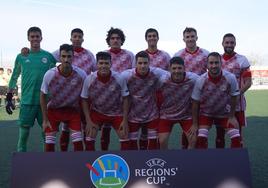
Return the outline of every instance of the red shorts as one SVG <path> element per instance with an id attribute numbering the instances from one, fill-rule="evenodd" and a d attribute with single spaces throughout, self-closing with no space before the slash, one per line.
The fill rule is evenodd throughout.
<path id="1" fill-rule="evenodd" d="M 246 122 L 245 111 L 237 111 L 236 113 L 235 111 L 235 116 L 238 122 L 240 127 L 245 126 L 246 126 Z"/>
<path id="2" fill-rule="evenodd" d="M 48 110 L 48 119 L 52 127 L 51 129 L 49 128 L 48 127 L 45 131 L 46 133 L 58 131 L 59 129 L 59 124 L 62 122 L 66 123 L 71 130 L 80 131 L 81 131 L 81 117 L 80 112 L 73 108 L 63 107 L 65 108 L 49 109 Z"/>
<path id="3" fill-rule="evenodd" d="M 144 126 L 148 128 L 146 129 L 157 129 L 158 127 L 158 123 L 159 119 L 156 119 L 149 122 L 145 123 L 136 123 L 128 122 L 129 127 L 129 131 L 130 133 L 133 132 L 137 132 L 140 128 Z"/>
<path id="4" fill-rule="evenodd" d="M 192 125 L 192 119 L 182 120 L 173 120 L 161 119 L 159 120 L 158 129 L 158 133 L 170 133 L 172 130 L 174 124 L 179 123 L 181 127 L 184 132 L 188 132 Z"/>
<path id="5" fill-rule="evenodd" d="M 200 115 L 199 118 L 199 126 L 207 126 L 211 127 L 213 124 L 221 126 L 223 128 L 233 128 L 235 127 L 231 124 L 227 124 L 228 120 L 228 118 L 218 118 L 210 117 L 202 115 Z"/>
<path id="6" fill-rule="evenodd" d="M 112 124 L 113 128 L 116 130 L 118 130 L 120 126 L 121 122 L 122 124 L 123 117 L 121 116 L 108 116 L 92 110 L 91 112 L 90 110 L 90 117 L 93 123 L 98 124 L 96 125 L 102 126 L 104 124 Z"/>

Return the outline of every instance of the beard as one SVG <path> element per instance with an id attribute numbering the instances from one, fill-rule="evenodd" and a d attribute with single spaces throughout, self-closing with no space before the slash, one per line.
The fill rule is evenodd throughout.
<path id="1" fill-rule="evenodd" d="M 233 54 L 234 52 L 234 48 L 232 47 L 225 47 L 224 50 L 225 53 L 228 54 Z"/>

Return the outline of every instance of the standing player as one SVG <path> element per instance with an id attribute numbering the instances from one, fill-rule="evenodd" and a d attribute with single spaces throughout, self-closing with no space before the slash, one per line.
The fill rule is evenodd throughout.
<path id="1" fill-rule="evenodd" d="M 73 46 L 66 44 L 60 45 L 60 60 L 61 64 L 57 67 L 51 69 L 45 74 L 41 88 L 40 100 L 43 118 L 43 127 L 45 134 L 45 151 L 55 151 L 56 135 L 60 122 L 67 124 L 71 131 L 71 136 L 74 147 L 74 151 L 82 151 L 83 149 L 81 126 L 80 94 L 82 89 L 83 83 L 84 78 L 86 77 L 86 73 L 81 69 L 75 66 L 72 66 L 73 50 Z M 49 95 L 49 99 L 47 99 Z"/>
<path id="2" fill-rule="evenodd" d="M 193 72 L 199 75 L 204 74 L 207 70 L 207 57 L 209 53 L 208 51 L 202 48 L 198 47 L 196 41 L 197 43 L 198 38 L 196 29 L 187 26 L 183 32 L 183 41 L 185 42 L 186 48 L 180 50 L 173 56 L 177 56 L 182 57 L 185 63 L 185 71 L 189 72 Z M 187 139 L 185 134 L 183 132 L 181 141 L 182 143 L 182 149 L 186 149 L 188 145 Z"/>
<path id="3" fill-rule="evenodd" d="M 82 43 L 84 42 L 84 35 L 83 31 L 79 28 L 76 28 L 71 31 L 71 39 L 72 45 L 74 49 L 74 54 L 72 62 L 72 65 L 74 65 L 80 68 L 85 71 L 87 75 L 96 70 L 96 63 L 95 58 L 92 52 L 89 50 L 82 47 Z M 63 123 L 62 130 L 60 141 L 61 151 L 67 151 L 68 147 L 69 139 L 69 131 L 68 127 L 64 124 Z M 58 60 L 59 60 L 59 50 L 53 52 L 54 57 Z M 85 125 L 84 118 L 85 117 L 82 117 L 83 129 Z"/>
<path id="4" fill-rule="evenodd" d="M 145 35 L 145 39 L 148 45 L 146 52 L 148 53 L 150 60 L 150 66 L 154 67 L 158 67 L 163 69 L 164 70 L 168 70 L 169 65 L 170 55 L 166 52 L 157 48 L 157 44 L 159 39 L 159 35 L 157 30 L 153 28 L 150 28 L 146 30 Z M 147 131 L 145 126 L 143 126 L 141 130 L 142 133 L 139 140 L 139 148 L 142 150 L 147 148 L 147 142 L 148 144 L 147 135 Z"/>
<path id="5" fill-rule="evenodd" d="M 43 77 L 47 70 L 55 66 L 56 61 L 53 56 L 49 52 L 45 51 L 40 48 L 40 44 L 42 39 L 42 33 L 40 28 L 36 27 L 29 28 L 27 33 L 28 39 L 30 43 L 30 51 L 28 56 L 26 57 L 20 54 L 16 56 L 15 64 L 11 78 L 9 84 L 9 91 L 7 95 L 7 101 L 6 110 L 8 114 L 12 114 L 12 108 L 14 111 L 14 106 L 12 102 L 13 93 L 16 86 L 17 80 L 21 73 L 22 84 L 21 91 L 21 105 L 19 117 L 19 138 L 18 142 L 17 151 L 27 151 L 27 142 L 30 130 L 30 129 L 34 124 L 36 118 L 39 125 L 42 126 L 42 114 L 40 106 L 40 90 L 42 82 Z"/>
<path id="6" fill-rule="evenodd" d="M 164 70 L 168 70 L 169 66 L 170 55 L 166 52 L 157 48 L 157 44 L 159 39 L 159 35 L 157 30 L 153 28 L 150 28 L 146 30 L 145 35 L 145 39 L 148 45 L 148 47 L 146 50 L 147 54 L 148 53 L 150 60 L 150 66 L 154 67 L 158 67 L 163 69 Z"/>
<path id="7" fill-rule="evenodd" d="M 88 75 L 84 82 L 82 93 L 81 93 L 83 109 L 87 123 L 86 150 L 95 150 L 95 141 L 99 128 L 104 124 L 108 124 L 112 125 L 116 132 L 120 140 L 121 150 L 126 150 L 129 148 L 128 129 L 128 121 L 127 116 L 129 108 L 128 96 L 129 94 L 126 84 L 125 79 L 124 81 L 118 72 L 111 71 L 111 55 L 107 52 L 100 52 L 96 55 L 97 61 L 97 69 L 99 70 L 89 75 Z"/>
<path id="8" fill-rule="evenodd" d="M 222 45 L 224 49 L 224 53 L 222 56 L 222 68 L 232 73 L 236 76 L 237 81 L 239 85 L 240 92 L 240 96 L 238 98 L 235 115 L 238 121 L 241 138 L 241 145 L 242 143 L 242 127 L 246 125 L 245 111 L 246 109 L 246 102 L 244 94 L 250 87 L 252 83 L 252 81 L 249 62 L 245 56 L 238 54 L 234 51 L 236 44 L 236 39 L 234 35 L 230 33 L 226 33 L 223 38 Z M 221 127 L 217 126 L 217 130 L 216 147 L 219 148 L 224 148 L 225 144 L 224 135 L 225 137 L 225 132 Z"/>
<path id="9" fill-rule="evenodd" d="M 121 73 L 123 71 L 135 67 L 135 63 L 134 54 L 131 52 L 125 49 L 121 48 L 125 41 L 125 36 L 122 30 L 117 28 L 115 28 L 111 27 L 107 34 L 106 41 L 108 45 L 111 48 L 106 52 L 110 53 L 111 57 L 111 70 L 117 72 Z M 110 136 L 111 126 L 106 124 L 102 126 L 101 143 L 101 149 L 104 150 L 108 150 L 110 141 Z"/>
<path id="10" fill-rule="evenodd" d="M 168 149 L 168 142 L 169 136 L 174 124 L 180 123 L 182 130 L 186 134 L 189 145 L 188 146 L 189 149 L 195 147 L 196 134 L 190 137 L 188 132 L 196 133 L 197 127 L 192 126 L 191 106 L 191 96 L 196 80 L 199 76 L 194 73 L 190 72 L 185 72 L 184 62 L 182 58 L 178 57 L 173 57 L 170 61 L 170 73 L 162 76 L 160 81 L 161 85 L 158 93 L 160 106 L 160 118 L 158 126 L 158 133 L 160 145 L 160 149 Z"/>
<path id="11" fill-rule="evenodd" d="M 128 117 L 129 121 L 130 149 L 136 150 L 138 147 L 137 142 L 139 129 L 144 126 L 148 129 L 148 145 L 147 149 L 157 149 L 157 131 L 159 112 L 157 106 L 156 97 L 156 93 L 161 75 L 168 73 L 160 68 L 149 67 L 149 56 L 144 50 L 136 54 L 136 68 L 135 68 L 122 72 L 122 76 L 127 80 L 127 83 L 130 94 L 130 108 Z"/>
<path id="12" fill-rule="evenodd" d="M 192 94 L 193 104 L 192 110 L 193 122 L 193 126 L 196 127 L 198 126 L 198 134 L 196 146 L 198 148 L 208 148 L 208 142 L 207 144 L 209 130 L 213 124 L 219 125 L 226 130 L 228 135 L 231 139 L 231 147 L 236 148 L 241 147 L 240 140 L 240 136 L 238 127 L 238 123 L 235 117 L 235 109 L 237 97 L 239 96 L 239 90 L 237 82 L 235 76 L 231 73 L 227 71 L 221 69 L 221 58 L 220 54 L 216 52 L 213 52 L 208 55 L 208 72 L 203 74 L 197 80 Z"/>

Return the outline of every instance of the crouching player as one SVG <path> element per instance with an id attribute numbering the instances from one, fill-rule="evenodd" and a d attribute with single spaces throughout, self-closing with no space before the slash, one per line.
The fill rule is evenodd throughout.
<path id="1" fill-rule="evenodd" d="M 148 144 L 147 149 L 151 150 L 154 149 L 158 149 L 157 140 L 157 131 L 159 112 L 157 107 L 156 94 L 159 84 L 159 80 L 162 75 L 168 73 L 160 68 L 150 67 L 150 61 L 149 56 L 144 50 L 136 54 L 136 68 L 130 69 L 123 72 L 122 71 L 122 75 L 127 82 L 128 87 L 130 94 L 130 102 L 129 119 L 130 145 L 130 149 L 137 150 L 139 145 L 137 143 L 139 131 L 144 125 L 148 130 Z"/>
<path id="2" fill-rule="evenodd" d="M 97 71 L 87 76 L 84 82 L 82 93 L 81 92 L 83 110 L 84 112 L 87 124 L 86 129 L 86 150 L 95 150 L 95 141 L 99 128 L 104 124 L 111 124 L 115 130 L 120 140 L 121 150 L 127 150 L 129 145 L 128 132 L 128 120 L 127 116 L 129 107 L 128 97 L 129 93 L 127 88 L 126 81 L 121 78 L 120 74 L 113 71 L 111 71 L 111 55 L 107 52 L 100 52 L 96 54 L 97 64 Z"/>
<path id="3" fill-rule="evenodd" d="M 194 148 L 195 146 L 197 127 L 193 126 L 192 125 L 191 106 L 192 108 L 191 99 L 191 95 L 198 75 L 194 73 L 190 72 L 185 72 L 185 68 L 184 61 L 181 57 L 173 57 L 170 61 L 169 69 L 171 74 L 167 74 L 161 77 L 160 82 L 161 85 L 159 90 L 158 95 L 160 110 L 160 118 L 158 126 L 158 134 L 160 146 L 160 149 L 168 149 L 168 140 L 174 124 L 180 123 L 182 130 L 186 134 L 188 142 L 189 143 L 188 148 Z M 195 133 L 193 134 L 187 134 L 189 133 Z"/>
<path id="4" fill-rule="evenodd" d="M 224 128 L 228 135 L 231 139 L 231 147 L 236 148 L 241 147 L 240 140 L 240 135 L 239 130 L 238 123 L 235 117 L 236 100 L 239 95 L 239 91 L 238 84 L 234 75 L 231 73 L 221 69 L 222 64 L 220 54 L 216 52 L 213 52 L 208 55 L 208 72 L 200 76 L 197 80 L 192 94 L 193 104 L 192 108 L 193 122 L 193 126 L 197 127 L 199 123 L 199 125 L 197 141 L 196 146 L 198 148 L 207 148 L 208 144 L 207 139 L 209 130 L 213 123 L 214 124 L 219 125 Z"/>
<path id="5" fill-rule="evenodd" d="M 80 96 L 84 80 L 87 74 L 81 69 L 72 65 L 73 53 L 73 46 L 66 44 L 60 45 L 60 60 L 61 64 L 59 66 L 49 70 L 45 74 L 41 88 L 40 100 L 43 118 L 43 127 L 45 134 L 45 151 L 55 151 L 56 135 L 58 131 L 60 122 L 66 123 L 69 127 L 71 131 L 71 137 L 74 147 L 74 151 L 83 151 L 82 135 L 81 131 L 80 104 Z"/>

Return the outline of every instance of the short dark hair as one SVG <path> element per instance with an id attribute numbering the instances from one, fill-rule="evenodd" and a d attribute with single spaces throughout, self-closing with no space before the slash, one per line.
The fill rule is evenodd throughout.
<path id="1" fill-rule="evenodd" d="M 42 32 L 40 28 L 35 26 L 32 27 L 30 27 L 27 32 L 27 36 L 29 37 L 30 33 L 33 32 L 39 32 L 42 37 Z"/>
<path id="2" fill-rule="evenodd" d="M 159 35 L 157 30 L 153 28 L 150 28 L 146 30 L 145 35 L 145 40 L 147 37 L 148 33 L 155 32 L 156 33 L 158 38 L 159 38 Z"/>
<path id="3" fill-rule="evenodd" d="M 98 52 L 96 55 L 96 59 L 98 63 L 98 60 L 110 60 L 111 62 L 111 57 L 110 53 L 101 51 L 102 52 Z"/>
<path id="4" fill-rule="evenodd" d="M 1 66 L 0 71 L 4 71 L 4 67 L 3 69 Z"/>
<path id="5" fill-rule="evenodd" d="M 118 34 L 121 40 L 121 44 L 122 46 L 125 41 L 125 36 L 122 30 L 118 28 L 115 28 L 111 27 L 109 31 L 107 33 L 106 41 L 108 45 L 109 46 L 110 46 L 109 42 L 110 42 L 111 35 L 114 34 Z"/>
<path id="6" fill-rule="evenodd" d="M 60 47 L 60 54 L 62 50 L 63 52 L 63 50 L 67 52 L 70 51 L 74 52 L 73 51 L 73 46 L 68 44 L 62 44 Z"/>
<path id="7" fill-rule="evenodd" d="M 76 28 L 71 31 L 71 35 L 73 35 L 73 33 L 81 33 L 83 36 L 84 34 L 82 30 L 83 29 L 77 28 Z"/>
<path id="8" fill-rule="evenodd" d="M 221 55 L 217 52 L 210 52 L 207 57 L 207 60 L 210 56 L 217 57 L 220 59 L 220 63 L 221 61 Z"/>
<path id="9" fill-rule="evenodd" d="M 169 62 L 170 66 L 173 64 L 177 64 L 185 66 L 184 65 L 184 61 L 181 57 L 177 56 L 179 57 L 175 57 L 171 58 Z"/>
<path id="10" fill-rule="evenodd" d="M 145 58 L 149 58 L 147 59 L 150 60 L 150 58 L 147 52 L 145 51 L 142 51 L 138 52 L 135 56 L 135 58 L 136 62 L 139 57 Z"/>
<path id="11" fill-rule="evenodd" d="M 186 27 L 183 32 L 183 36 L 185 33 L 194 32 L 197 34 L 197 30 L 194 28 L 190 27 Z"/>
<path id="12" fill-rule="evenodd" d="M 230 37 L 232 37 L 236 40 L 235 36 L 233 35 L 235 34 L 229 33 L 228 33 L 223 36 L 223 40 L 224 42 L 225 38 Z"/>

